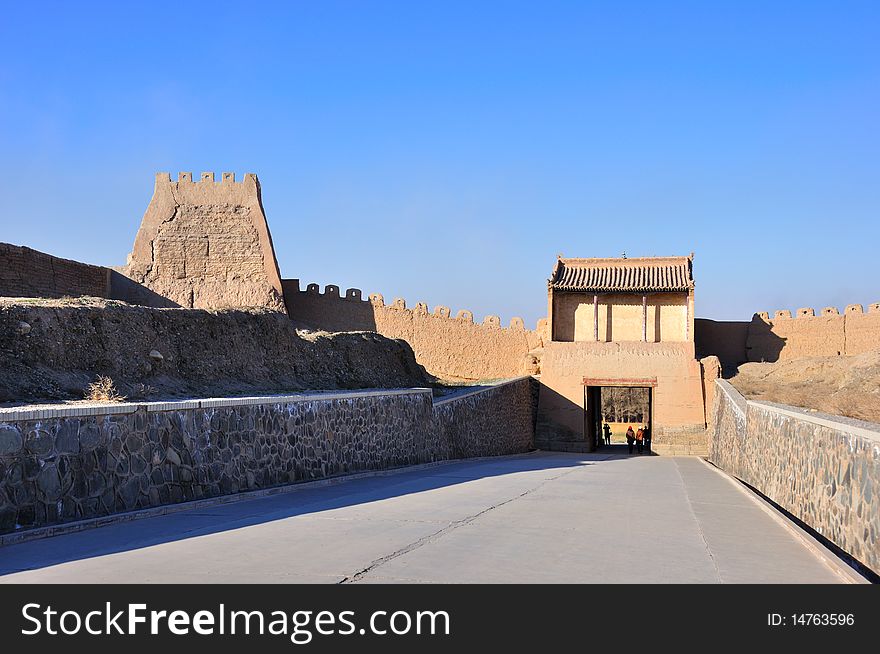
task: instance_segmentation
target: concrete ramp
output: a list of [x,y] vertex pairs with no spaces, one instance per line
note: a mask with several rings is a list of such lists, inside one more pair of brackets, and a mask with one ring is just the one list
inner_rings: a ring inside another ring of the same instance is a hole
[[837,583],[854,580],[839,563],[808,543],[733,481],[698,458],[556,453],[540,453],[460,462],[309,487],[214,507],[119,523],[95,529],[0,548],[0,582],[217,582],[438,583],[507,582],[716,583]]

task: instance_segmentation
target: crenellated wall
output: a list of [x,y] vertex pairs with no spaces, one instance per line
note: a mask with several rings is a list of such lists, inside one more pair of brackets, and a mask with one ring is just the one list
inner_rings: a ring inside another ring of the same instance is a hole
[[880,572],[880,425],[772,403],[747,400],[725,380],[717,380],[709,438],[709,461],[753,487],[875,572]]
[[865,310],[861,304],[849,304],[842,313],[835,307],[826,307],[818,312],[812,308],[801,308],[793,313],[789,310],[776,310],[772,316],[767,312],[756,313],[750,322],[718,322],[699,318],[695,324],[696,347],[698,356],[717,355],[726,366],[733,366],[746,362],[772,362],[819,356],[855,355],[880,349],[880,303],[872,303]]
[[477,456],[492,456],[525,452],[533,447],[535,414],[533,380],[522,378],[434,403],[430,389],[416,389],[197,400],[137,404],[131,403],[41,408],[0,408],[0,534],[12,532],[5,539],[13,539],[29,528],[97,518],[121,512],[151,508],[357,472]]
[[234,173],[223,173],[220,181],[215,181],[213,172],[206,172],[195,182],[191,173],[180,173],[177,181],[172,182],[169,173],[157,173],[152,198],[143,219],[126,266],[119,271],[163,298],[185,308],[215,309],[258,306],[284,311],[280,277],[266,218],[262,207],[259,182],[255,174],[246,174],[242,182],[236,182]]
[[545,321],[539,321],[536,330],[527,330],[521,318],[514,317],[504,328],[498,316],[488,316],[479,324],[474,322],[472,311],[461,310],[453,317],[449,307],[439,306],[430,311],[427,304],[419,302],[411,310],[400,297],[387,306],[382,295],[374,294],[365,300],[360,289],[347,289],[343,295],[338,286],[328,284],[322,294],[317,284],[310,284],[302,291],[298,279],[282,281],[288,313],[295,321],[326,331],[375,331],[387,337],[405,340],[414,350],[417,360],[429,373],[445,379],[467,380],[507,378],[538,372],[538,350],[542,347]]

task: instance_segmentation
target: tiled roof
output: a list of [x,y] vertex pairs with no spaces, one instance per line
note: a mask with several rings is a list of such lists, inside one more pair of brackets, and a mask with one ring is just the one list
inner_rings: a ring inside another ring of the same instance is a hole
[[628,259],[618,258],[558,259],[549,283],[552,290],[567,291],[598,292],[661,292],[686,291],[693,287],[692,264],[692,257],[653,257]]

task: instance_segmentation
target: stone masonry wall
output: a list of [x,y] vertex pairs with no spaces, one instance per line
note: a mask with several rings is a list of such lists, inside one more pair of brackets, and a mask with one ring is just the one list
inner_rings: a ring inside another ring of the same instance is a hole
[[718,379],[710,434],[709,461],[755,488],[875,572],[880,572],[880,430],[880,425],[765,402],[747,401],[726,381]]
[[138,404],[75,406],[56,409],[13,408],[0,410],[0,533],[54,524],[344,474],[452,459],[524,452],[533,447],[534,407],[530,378],[523,378],[434,404],[429,390],[380,391]]
[[110,270],[104,267],[91,265],[46,254],[26,247],[0,243],[0,296],[15,297],[36,297],[59,298],[65,296],[89,296],[105,298],[109,297]]
[[305,290],[300,290],[299,280],[283,280],[284,295],[288,313],[295,321],[329,331],[375,331],[387,337],[403,339],[412,347],[418,361],[429,373],[445,379],[471,380],[508,378],[538,372],[538,351],[542,344],[542,324],[535,330],[526,330],[521,318],[513,318],[508,327],[502,327],[498,316],[487,316],[481,324],[475,323],[472,312],[462,309],[454,318],[447,306],[437,306],[431,313],[426,303],[417,303],[414,309],[407,308],[405,301],[399,298],[387,306],[382,295],[374,294],[364,301],[360,289],[348,289],[343,296],[337,286],[327,285],[322,295],[317,284],[309,284]]
[[502,384],[486,390],[479,390],[437,402],[433,406],[433,428],[449,448],[449,458],[455,459],[482,456],[496,456],[523,452],[533,447],[537,397],[537,382],[529,377],[513,383]]

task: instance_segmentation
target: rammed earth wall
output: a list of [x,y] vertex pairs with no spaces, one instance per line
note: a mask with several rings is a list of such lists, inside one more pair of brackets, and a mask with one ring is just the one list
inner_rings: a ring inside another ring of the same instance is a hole
[[873,303],[864,308],[859,304],[847,305],[842,314],[836,307],[826,307],[818,312],[812,308],[801,308],[793,313],[789,310],[777,310],[772,316],[767,312],[756,313],[750,322],[721,322],[705,319],[695,320],[695,342],[698,357],[717,355],[725,366],[732,367],[745,362],[772,362],[814,357],[856,355],[875,350],[880,339],[880,303]]
[[747,401],[726,381],[719,379],[709,440],[709,459],[716,465],[755,488],[875,572],[880,572],[880,430],[879,425],[765,402]]
[[0,242],[0,296],[17,297],[38,297],[59,298],[65,296],[90,296],[106,298],[110,296],[110,270],[106,268],[82,263],[49,255],[29,248]]
[[[153,196],[145,213],[127,264],[120,272],[167,301],[181,307],[212,309],[256,306],[284,311],[280,276],[261,199],[261,189],[256,175],[247,173],[241,182],[236,182],[234,173],[223,173],[217,181],[213,172],[205,172],[195,182],[191,173],[179,173],[177,181],[172,181],[168,173],[156,174]],[[136,293],[135,300],[153,305],[152,299]]]
[[300,291],[299,280],[283,280],[284,297],[290,318],[309,326],[330,331],[375,331],[389,338],[401,339],[410,344],[418,361],[429,373],[445,379],[471,380],[508,378],[537,373],[537,360],[534,352],[543,342],[543,323],[535,330],[526,330],[521,318],[512,318],[508,326],[502,326],[499,316],[486,316],[482,323],[476,323],[472,312],[460,309],[454,317],[449,307],[439,306],[430,311],[427,304],[421,302],[409,309],[400,297],[387,306],[382,295],[373,294],[365,301],[359,289],[348,289],[343,295],[336,285],[327,285],[322,295],[317,284],[310,284]]
[[434,403],[429,389],[317,394],[307,395],[35,409],[0,409],[0,533],[72,521],[351,473],[476,456],[504,455],[528,451],[533,446],[535,406],[531,378],[526,377]]

